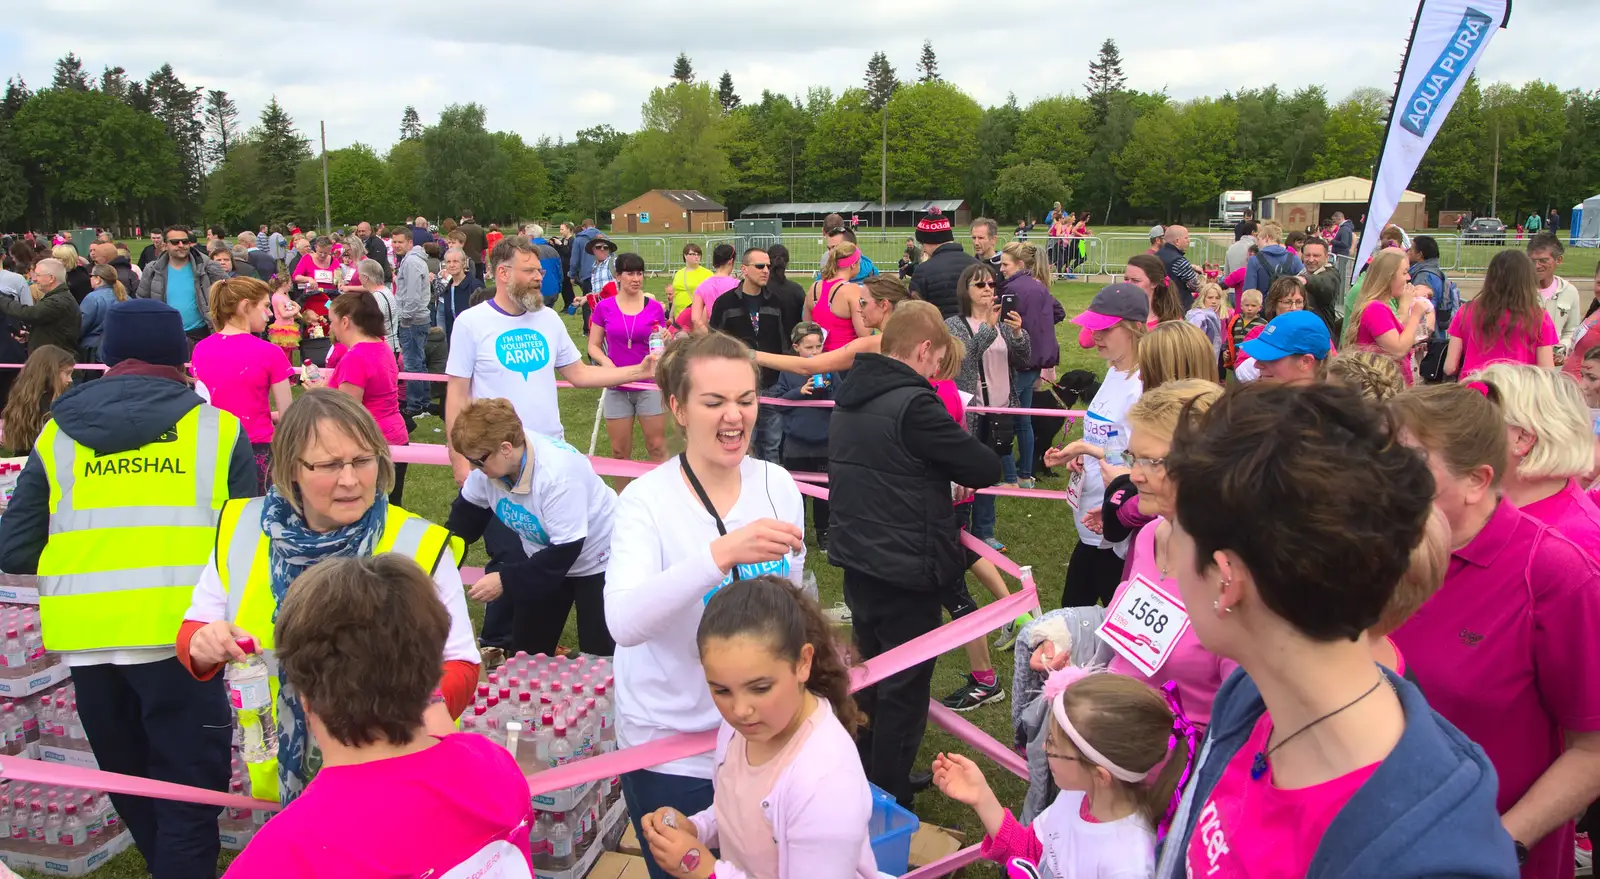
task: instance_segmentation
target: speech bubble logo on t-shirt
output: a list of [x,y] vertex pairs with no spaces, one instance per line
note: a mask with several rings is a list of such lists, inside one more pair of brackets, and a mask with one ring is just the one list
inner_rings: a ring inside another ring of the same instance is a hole
[[522,374],[525,380],[533,373],[545,367],[550,361],[550,348],[543,334],[531,329],[519,328],[502,333],[496,340],[496,354],[499,361],[506,369]]
[[503,523],[529,542],[539,546],[549,546],[549,538],[538,517],[506,498],[501,498],[496,505],[496,515]]

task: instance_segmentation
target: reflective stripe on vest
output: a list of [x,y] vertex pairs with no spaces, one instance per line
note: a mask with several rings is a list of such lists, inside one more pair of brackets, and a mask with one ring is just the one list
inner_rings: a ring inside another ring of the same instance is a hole
[[60,652],[170,646],[208,558],[218,512],[228,497],[228,471],[241,426],[235,417],[205,404],[195,406],[159,439],[137,449],[101,454],[75,441],[52,420],[43,430],[36,448],[49,484],[49,539],[39,561],[40,613],[47,648]]
[[[272,650],[276,644],[273,631],[276,603],[271,590],[269,563],[269,539],[260,526],[264,499],[231,500],[225,505],[217,529],[216,555],[219,577],[226,593],[228,620],[253,635],[263,650]],[[445,549],[450,548],[459,562],[464,552],[464,543],[445,529],[399,507],[390,504],[383,532],[374,553],[395,552],[413,559],[431,576]]]

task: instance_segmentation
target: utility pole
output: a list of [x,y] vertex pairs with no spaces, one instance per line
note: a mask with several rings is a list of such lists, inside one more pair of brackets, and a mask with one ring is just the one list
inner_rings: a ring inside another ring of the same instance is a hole
[[791,136],[791,158],[790,177],[791,203],[795,202],[795,141]]
[[1492,181],[1491,216],[1498,216],[1497,203],[1498,182],[1501,124],[1497,113],[1495,133],[1494,164]]
[[325,121],[319,123],[321,136],[322,163],[322,171],[324,194],[325,222],[324,227],[325,233],[332,231],[331,218],[331,203],[329,191],[328,162],[326,144],[326,129]]
[[882,112],[882,154],[880,208],[880,233],[885,233],[887,228],[886,219],[887,191],[886,187],[887,173],[887,101]]

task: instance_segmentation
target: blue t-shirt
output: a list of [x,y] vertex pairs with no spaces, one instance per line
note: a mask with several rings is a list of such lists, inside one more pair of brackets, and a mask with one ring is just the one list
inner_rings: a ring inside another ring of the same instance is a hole
[[192,260],[181,267],[168,263],[167,272],[166,297],[168,304],[178,310],[183,319],[185,330],[197,329],[204,326],[205,322],[196,302],[194,270]]

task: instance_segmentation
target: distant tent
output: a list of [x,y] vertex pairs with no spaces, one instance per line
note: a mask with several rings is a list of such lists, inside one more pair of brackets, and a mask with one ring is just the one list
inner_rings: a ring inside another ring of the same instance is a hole
[[1573,237],[1573,245],[1581,247],[1596,247],[1600,234],[1600,194],[1585,200],[1580,207],[1575,208],[1570,224]]

